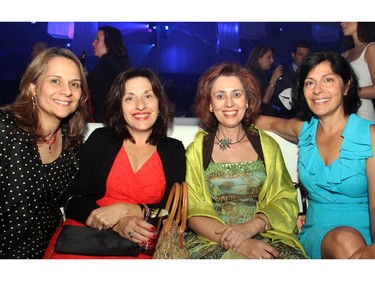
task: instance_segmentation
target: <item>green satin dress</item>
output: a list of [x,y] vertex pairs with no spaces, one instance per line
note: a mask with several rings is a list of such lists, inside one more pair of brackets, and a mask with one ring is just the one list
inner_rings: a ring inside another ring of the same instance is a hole
[[[253,218],[257,208],[256,204],[258,199],[258,195],[266,179],[266,171],[263,161],[258,161],[238,163],[217,163],[211,162],[205,172],[206,177],[214,208],[221,218],[227,224],[243,223]],[[198,236],[190,231],[186,237],[187,246],[192,258],[199,259],[241,258],[245,257],[232,251],[221,248],[219,244],[214,244]],[[270,238],[265,238],[258,234],[252,238],[266,241],[280,252],[279,258],[299,259],[306,257],[300,249],[294,248],[281,242],[272,242]]]

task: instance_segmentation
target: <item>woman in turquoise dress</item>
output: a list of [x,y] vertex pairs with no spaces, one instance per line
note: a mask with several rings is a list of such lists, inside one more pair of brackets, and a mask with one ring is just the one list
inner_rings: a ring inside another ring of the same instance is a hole
[[241,258],[265,259],[278,258],[307,258],[299,241],[297,223],[298,210],[297,193],[285,165],[281,151],[276,141],[264,132],[253,125],[253,121],[259,113],[261,100],[259,88],[256,78],[245,68],[235,63],[228,62],[215,65],[208,69],[200,78],[195,103],[196,114],[200,118],[203,130],[197,132],[194,140],[186,150],[187,164],[186,181],[189,187],[188,214],[188,225],[190,230],[186,237],[187,247],[192,258],[198,259]]
[[375,127],[372,122],[358,117],[356,113],[360,105],[359,90],[357,76],[347,61],[339,53],[327,51],[316,53],[307,58],[299,68],[293,91],[293,100],[297,109],[299,118],[288,120],[261,116],[255,124],[264,129],[273,131],[292,141],[298,141],[299,151],[298,169],[300,180],[306,188],[308,193],[308,206],[305,223],[299,236],[308,256],[315,259],[324,258],[375,258],[375,247],[374,243],[375,231],[375,160],[374,156],[375,136]]

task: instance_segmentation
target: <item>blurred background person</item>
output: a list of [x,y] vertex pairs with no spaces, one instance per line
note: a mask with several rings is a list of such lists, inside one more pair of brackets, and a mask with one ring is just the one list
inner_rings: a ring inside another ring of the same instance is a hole
[[100,26],[92,44],[94,51],[94,55],[100,59],[93,70],[88,73],[87,78],[88,85],[90,92],[91,103],[93,110],[92,116],[95,122],[103,122],[103,117],[104,99],[117,75],[130,67],[129,59],[122,34],[119,29],[109,26]]
[[280,80],[278,80],[275,86],[274,94],[271,96],[270,103],[272,104],[273,116],[285,118],[292,118],[296,116],[294,107],[292,103],[291,90],[295,75],[299,66],[305,57],[309,55],[311,51],[311,46],[306,40],[300,40],[294,43],[294,47],[291,53],[291,56],[293,61],[289,68],[285,69],[284,70]]
[[257,44],[252,50],[249,55],[246,63],[246,67],[255,75],[258,80],[259,86],[260,87],[262,100],[261,113],[265,115],[272,115],[273,111],[270,101],[274,92],[276,84],[282,75],[283,71],[282,72],[283,66],[281,65],[275,65],[275,68],[269,76],[269,72],[274,64],[274,56],[275,52],[273,48],[264,44]]
[[61,203],[59,199],[68,188],[72,180],[78,172],[78,153],[83,142],[82,133],[87,116],[87,109],[86,105],[88,92],[84,71],[78,59],[70,50],[62,48],[51,48],[44,51],[30,63],[21,81],[20,92],[13,104],[0,108],[0,187],[1,191],[0,212],[0,258],[42,258],[45,250],[53,234],[62,222]]
[[352,48],[344,52],[343,56],[348,60],[355,71],[358,77],[359,86],[361,87],[359,94],[362,103],[357,113],[361,117],[375,122],[375,113],[373,101],[375,98],[375,22],[343,22],[341,23],[343,34],[350,39]]
[[47,42],[36,42],[33,46],[31,54],[31,60],[32,60],[38,55],[42,52],[50,47],[49,43]]
[[40,42],[36,42],[33,46],[30,54],[30,58],[26,63],[24,67],[20,70],[18,75],[14,81],[14,87],[13,85],[14,90],[13,91],[15,96],[18,94],[20,89],[19,88],[22,77],[27,68],[27,67],[32,60],[39,54],[43,51],[49,48],[50,46],[48,42],[41,41]]

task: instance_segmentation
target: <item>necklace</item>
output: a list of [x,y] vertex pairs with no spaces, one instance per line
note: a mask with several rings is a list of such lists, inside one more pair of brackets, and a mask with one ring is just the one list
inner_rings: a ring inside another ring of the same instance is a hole
[[55,144],[57,137],[57,131],[56,131],[50,140],[43,139],[44,142],[49,145],[49,153],[51,153],[51,149],[53,144]]
[[219,148],[224,151],[225,150],[228,148],[229,149],[231,145],[237,144],[237,143],[241,142],[244,138],[246,134],[244,132],[244,134],[240,139],[235,142],[232,142],[232,140],[228,138],[219,139],[216,134],[215,136],[218,141],[219,147]]

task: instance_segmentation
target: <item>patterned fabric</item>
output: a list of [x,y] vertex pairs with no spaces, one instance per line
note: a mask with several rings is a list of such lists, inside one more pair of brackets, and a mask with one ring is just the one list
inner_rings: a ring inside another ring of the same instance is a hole
[[[105,206],[121,202],[133,203],[142,202],[147,204],[159,202],[163,198],[166,187],[166,181],[160,157],[157,151],[152,155],[136,173],[134,173],[131,166],[125,149],[122,146],[115,159],[108,176],[105,195],[100,199],[95,202],[100,206]],[[92,256],[56,253],[54,249],[54,245],[61,230],[60,229],[56,232],[47,248],[44,258],[55,259],[104,259],[108,258],[115,259],[133,259],[136,257],[128,256]],[[83,226],[85,225],[71,219],[67,219],[63,225],[79,225]],[[141,253],[135,258],[140,259],[149,259],[153,257]]]
[[[299,241],[298,236],[297,218],[299,210],[297,198],[297,193],[287,169],[280,148],[275,140],[262,130],[252,126],[250,130],[259,134],[264,160],[265,169],[267,176],[259,192],[256,204],[256,213],[262,213],[266,215],[273,228],[265,233],[261,233],[262,237],[274,242],[281,242],[294,248],[304,251]],[[209,134],[204,131],[198,131],[195,136],[194,141],[187,147],[186,154],[186,181],[189,187],[188,214],[188,219],[194,216],[203,216],[225,223],[214,207],[205,173],[203,162],[203,150],[204,138]],[[217,245],[216,243],[199,236],[198,239],[205,240],[207,244]]]
[[[33,259],[42,257],[50,239],[62,220],[62,216],[57,201],[70,184],[78,171],[78,161],[77,157],[78,150],[63,151],[59,157],[52,163],[44,165],[41,161],[37,145],[26,132],[18,128],[15,124],[15,120],[10,113],[0,111],[0,192],[1,196],[0,205],[0,258],[12,258]],[[63,127],[62,132],[63,139],[66,139],[66,131]]]
[[369,126],[373,123],[352,114],[349,118],[342,134],[343,140],[338,158],[328,166],[325,165],[320,156],[316,142],[316,133],[318,121],[315,117],[308,123],[304,122],[299,138],[299,154],[298,167],[300,179],[308,191],[309,205],[307,211],[305,223],[300,234],[300,240],[310,258],[321,258],[320,246],[323,238],[332,228],[344,225],[354,227],[365,237],[367,244],[372,244],[370,228],[368,193],[368,185],[366,173],[366,160],[373,155]]
[[[226,224],[243,223],[251,219],[254,215],[257,209],[256,204],[258,199],[258,195],[263,185],[266,178],[265,167],[263,161],[253,161],[255,162],[233,163],[210,163],[205,172],[211,196],[215,210]],[[215,259],[224,258],[227,250],[223,249],[219,245],[210,243],[191,232],[186,236],[187,246],[192,258],[207,259]],[[264,238],[260,235],[256,235],[254,239],[262,240],[276,247],[280,252],[280,258],[303,258],[305,257],[302,251],[282,243],[272,242],[271,239]],[[236,258],[245,258],[240,255],[234,254]]]

